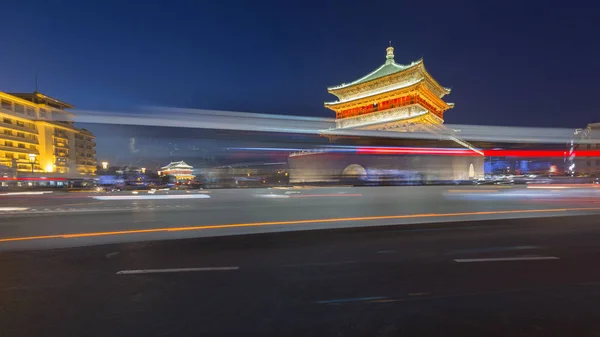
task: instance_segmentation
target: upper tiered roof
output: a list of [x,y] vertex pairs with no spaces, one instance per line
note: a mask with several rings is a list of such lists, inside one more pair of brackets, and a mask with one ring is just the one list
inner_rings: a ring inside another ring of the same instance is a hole
[[407,65],[397,64],[394,59],[394,48],[390,46],[386,50],[386,62],[370,73],[352,82],[339,85],[328,88],[328,92],[338,97],[338,101],[324,103],[327,107],[376,95],[410,87],[418,84],[424,82],[433,93],[440,98],[450,93],[450,89],[442,86],[427,72],[422,58]]
[[407,65],[402,65],[395,62],[394,57],[394,48],[390,46],[386,50],[386,62],[382,65],[370,73],[365,76],[354,81],[349,83],[344,83],[340,85],[332,87],[326,88],[329,90],[333,90],[340,89],[356,85],[367,82],[399,72],[413,67],[417,65],[422,63],[422,58]]

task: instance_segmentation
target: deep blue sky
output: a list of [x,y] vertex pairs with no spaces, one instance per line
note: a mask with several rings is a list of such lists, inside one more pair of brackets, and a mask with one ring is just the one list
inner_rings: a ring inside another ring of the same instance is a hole
[[346,1],[167,1],[160,3],[129,1],[12,1],[2,6],[3,33],[0,60],[0,92],[33,91],[34,73],[38,71],[40,91],[71,103],[81,109],[124,109],[152,105],[333,117],[333,113],[323,108],[323,102],[335,99],[326,92],[326,87],[353,80],[371,71],[384,62],[388,40],[392,40],[398,63],[407,63],[424,56],[426,68],[443,85],[454,89],[446,99],[457,106],[446,114],[446,123],[583,127],[588,122],[600,120],[597,99],[600,80],[600,21],[595,7],[585,8],[576,2],[506,1],[439,2],[429,1]]

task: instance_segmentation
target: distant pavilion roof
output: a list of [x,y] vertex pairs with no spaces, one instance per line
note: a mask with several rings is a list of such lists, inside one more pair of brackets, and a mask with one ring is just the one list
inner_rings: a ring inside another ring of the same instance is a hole
[[179,161],[177,162],[172,162],[166,166],[162,167],[161,170],[184,169],[188,169],[189,170],[194,168],[183,161]]
[[415,61],[408,65],[403,65],[399,64],[394,61],[394,53],[393,55],[394,48],[390,46],[386,50],[386,62],[382,65],[370,73],[365,76],[354,81],[349,83],[345,83],[340,85],[328,88],[328,90],[334,90],[344,88],[363,83],[379,78],[393,74],[410,68],[422,63],[422,59]]

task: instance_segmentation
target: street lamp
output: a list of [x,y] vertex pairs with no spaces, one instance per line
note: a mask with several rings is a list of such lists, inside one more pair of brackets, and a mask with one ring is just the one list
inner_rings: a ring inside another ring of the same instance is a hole
[[144,174],[145,174],[146,170],[146,168],[144,167],[141,168],[141,173]]
[[30,165],[31,163],[31,172],[34,173],[34,166],[36,159],[36,154],[32,153],[30,153],[28,154]]
[[108,164],[110,164],[106,161],[104,161],[101,163],[102,167],[103,170],[107,170],[108,168]]

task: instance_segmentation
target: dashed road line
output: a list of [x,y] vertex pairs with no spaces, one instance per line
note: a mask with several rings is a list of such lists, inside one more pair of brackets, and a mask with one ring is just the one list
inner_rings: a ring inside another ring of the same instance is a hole
[[182,268],[160,269],[151,269],[129,270],[122,270],[115,273],[118,275],[130,275],[141,274],[164,273],[190,272],[218,271],[224,271],[239,270],[239,266],[229,266],[225,267],[212,267],[190,268]]
[[316,303],[321,304],[334,304],[345,303],[353,302],[374,301],[380,301],[386,299],[386,297],[376,296],[371,297],[350,298],[339,299],[327,300],[316,301]]
[[339,265],[354,264],[359,262],[361,261],[355,260],[351,261],[345,261],[325,262],[308,263],[296,264],[292,264],[284,265],[281,267],[301,267],[326,266]]
[[550,260],[557,260],[561,258],[553,256],[524,256],[522,257],[510,257],[488,258],[474,258],[458,259],[454,259],[455,262],[460,263],[467,263],[488,262],[495,262],[518,261],[527,261]]

